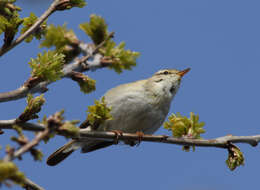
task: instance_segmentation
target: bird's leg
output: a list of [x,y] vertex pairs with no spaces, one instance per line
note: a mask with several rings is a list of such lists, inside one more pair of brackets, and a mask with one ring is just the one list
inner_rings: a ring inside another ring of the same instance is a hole
[[136,133],[138,136],[138,144],[137,142],[136,146],[139,146],[143,138],[144,134],[142,131],[137,131]]
[[119,130],[112,130],[111,133],[112,131],[115,135],[114,144],[118,144],[119,142],[119,136],[122,136],[123,134],[123,132]]

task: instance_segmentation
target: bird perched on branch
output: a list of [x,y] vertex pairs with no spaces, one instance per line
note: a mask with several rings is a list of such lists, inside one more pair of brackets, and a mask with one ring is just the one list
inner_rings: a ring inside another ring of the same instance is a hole
[[[112,108],[111,113],[113,120],[107,120],[101,125],[96,127],[96,131],[119,131],[129,133],[141,132],[145,134],[153,134],[163,123],[169,111],[170,105],[179,88],[182,77],[191,69],[190,68],[180,71],[173,69],[167,69],[158,71],[150,78],[134,82],[121,85],[111,89],[104,95],[106,104]],[[78,148],[81,148],[83,153],[89,152],[112,145],[115,142],[111,141],[93,140],[90,139],[86,141],[82,141],[72,140],[53,153],[47,160],[47,164],[51,166],[56,165],[62,161]]]

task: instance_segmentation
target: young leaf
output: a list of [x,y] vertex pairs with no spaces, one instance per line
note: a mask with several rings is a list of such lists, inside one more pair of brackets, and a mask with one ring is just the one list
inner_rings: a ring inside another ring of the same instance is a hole
[[19,116],[17,121],[20,122],[25,122],[29,120],[38,118],[38,117],[37,113],[41,111],[41,108],[44,103],[45,103],[45,98],[44,100],[43,94],[34,98],[33,98],[32,94],[28,94],[27,99],[27,105],[25,109],[21,115]]
[[74,7],[82,8],[83,7],[87,5],[88,4],[84,1],[86,0],[69,0],[69,1],[62,3],[57,7],[57,10],[63,10],[70,9]]
[[79,128],[74,125],[80,122],[78,121],[65,121],[67,122],[63,122],[65,123],[59,128],[65,136],[69,138],[70,137],[74,137],[78,135],[79,133]]
[[60,79],[63,74],[62,70],[64,63],[64,55],[60,53],[57,53],[53,51],[48,51],[47,53],[45,50],[43,54],[39,53],[37,58],[35,59],[31,59],[31,62],[30,60],[29,64],[32,70],[31,73],[33,77],[38,77],[42,79],[42,80],[51,81],[55,81],[59,79]]
[[10,180],[15,183],[18,184],[23,185],[24,183],[25,177],[23,173],[19,171],[17,167],[13,162],[9,162],[3,161],[0,160],[0,183],[4,182],[6,180]]
[[[205,126],[204,122],[199,122],[199,116],[194,114],[192,111],[190,114],[190,118],[184,117],[186,116],[181,116],[179,113],[170,115],[167,122],[164,122],[164,128],[169,130],[172,131],[172,136],[179,138],[191,138],[198,139],[202,138],[199,136],[203,133],[205,133],[205,131],[203,128],[204,124]],[[183,150],[188,151],[189,151],[189,146],[185,146],[184,145]],[[193,147],[193,150],[195,150],[195,147]]]
[[89,106],[87,112],[87,119],[89,122],[94,128],[105,122],[106,120],[110,120],[112,119],[112,115],[110,114],[111,108],[106,105],[105,99],[106,98],[102,97],[101,101],[95,100],[95,105]]
[[92,40],[94,43],[95,44],[97,45],[104,41],[107,37],[108,35],[107,24],[106,24],[104,19],[100,16],[99,16],[92,14],[90,17],[90,22],[83,23],[79,25],[80,29],[84,31]]
[[[28,36],[25,40],[25,42],[30,42],[33,38],[34,37],[39,40],[40,40],[43,35],[44,35],[46,30],[45,30],[47,25],[47,21],[44,21],[34,33]],[[25,18],[24,19],[23,24],[23,28],[21,30],[21,34],[25,33],[37,20],[38,19],[36,15],[34,13],[30,13],[30,16]]]
[[226,163],[229,169],[232,171],[236,169],[236,167],[241,166],[239,165],[244,165],[244,158],[243,154],[238,147],[234,145],[230,145],[230,147],[228,149],[228,160],[227,158]]
[[81,73],[77,72],[73,72],[72,77],[71,75],[72,80],[76,81],[80,87],[80,90],[84,93],[89,93],[95,90],[97,88],[95,87],[96,81],[85,75]]
[[108,41],[104,47],[100,49],[100,51],[104,56],[106,61],[111,62],[111,64],[109,64],[109,68],[113,69],[114,70],[118,73],[121,73],[123,69],[127,70],[131,70],[133,66],[136,66],[136,59],[139,57],[140,53],[129,50],[125,50],[125,42],[121,42],[120,44],[116,46],[115,42],[111,41]]
[[44,37],[45,39],[41,42],[40,47],[45,47],[49,48],[53,46],[56,48],[56,51],[62,52],[62,50],[66,45],[70,45],[76,42],[77,40],[77,38],[73,31],[74,30],[68,30],[65,23],[63,26],[55,26],[52,24],[48,26]]

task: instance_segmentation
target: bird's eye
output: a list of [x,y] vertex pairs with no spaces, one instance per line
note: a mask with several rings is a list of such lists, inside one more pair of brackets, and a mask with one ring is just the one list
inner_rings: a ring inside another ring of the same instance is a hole
[[165,75],[169,74],[169,71],[164,71],[163,74],[165,74]]

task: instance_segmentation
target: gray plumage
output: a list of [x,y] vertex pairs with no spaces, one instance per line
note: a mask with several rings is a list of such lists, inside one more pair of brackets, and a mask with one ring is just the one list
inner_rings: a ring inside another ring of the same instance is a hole
[[[182,71],[166,69],[168,70],[161,70],[154,74],[151,78],[117,86],[117,87],[111,89],[104,95],[106,104],[112,108],[111,113],[113,119],[105,121],[102,125],[98,126],[96,130],[101,131],[109,131],[116,130],[129,133],[143,132],[145,134],[153,134],[162,124],[168,114],[171,102],[173,98],[178,90],[182,76],[190,70],[188,69]],[[72,140],[56,151],[47,159],[47,164],[53,166],[57,164],[63,160],[75,150],[81,147],[83,153],[89,152],[112,145],[113,142],[97,140],[91,140],[81,141]],[[131,144],[131,142],[126,142],[127,144]]]

